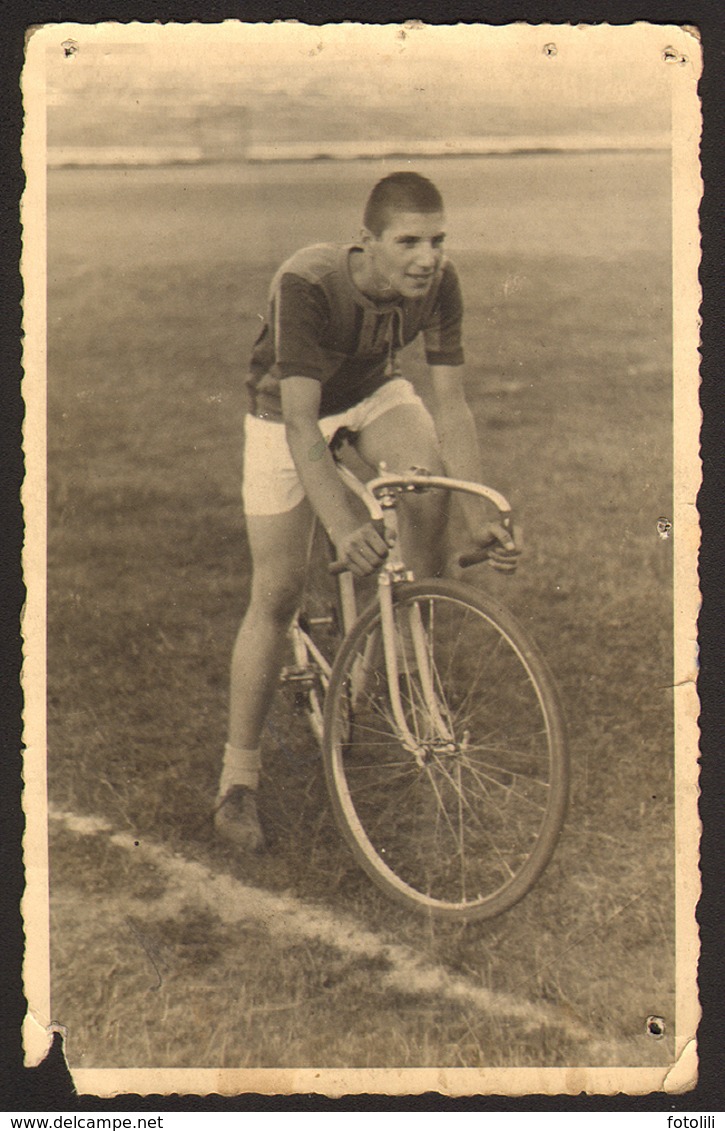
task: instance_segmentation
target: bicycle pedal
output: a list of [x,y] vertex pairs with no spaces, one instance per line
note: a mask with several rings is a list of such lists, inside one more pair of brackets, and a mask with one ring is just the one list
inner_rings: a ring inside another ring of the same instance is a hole
[[322,631],[326,634],[334,634],[340,631],[338,614],[334,606],[330,606],[327,612],[319,615],[313,616],[304,611],[299,612],[297,622],[301,630],[308,635],[314,635],[314,633]]
[[312,688],[315,683],[316,673],[311,667],[291,665],[283,667],[280,677],[280,682],[294,684],[299,688],[307,690]]

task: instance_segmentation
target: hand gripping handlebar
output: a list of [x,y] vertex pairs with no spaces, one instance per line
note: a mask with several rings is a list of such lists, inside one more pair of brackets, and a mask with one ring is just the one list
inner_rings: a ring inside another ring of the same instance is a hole
[[[457,491],[485,499],[493,504],[498,511],[501,525],[510,532],[512,525],[511,507],[507,499],[499,492],[485,485],[443,476],[432,475],[421,469],[405,474],[381,474],[364,485],[344,465],[338,465],[338,470],[347,486],[365,503],[374,526],[383,538],[382,509],[380,503],[387,495],[435,489]],[[488,550],[497,540],[493,538],[476,549],[460,555],[458,560],[461,567],[467,567],[486,560],[488,556]],[[342,562],[334,562],[330,567],[331,574],[338,574],[345,571],[346,567]]]

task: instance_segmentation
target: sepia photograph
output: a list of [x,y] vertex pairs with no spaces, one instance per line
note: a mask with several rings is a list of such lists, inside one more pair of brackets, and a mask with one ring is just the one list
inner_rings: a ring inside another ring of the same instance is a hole
[[699,42],[693,29],[668,26],[441,25],[403,24],[49,24],[30,35],[24,74],[25,492],[25,651],[26,1061],[37,1064],[57,1031],[77,1091],[103,1096],[130,1093],[502,1094],[685,1091],[697,1081],[697,619]]

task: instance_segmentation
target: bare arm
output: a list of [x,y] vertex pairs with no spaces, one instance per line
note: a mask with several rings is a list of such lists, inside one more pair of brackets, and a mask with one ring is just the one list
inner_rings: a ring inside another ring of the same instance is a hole
[[346,490],[335,468],[334,462],[318,424],[321,390],[320,382],[308,377],[289,377],[281,382],[282,409],[289,447],[307,497],[335,545],[340,559],[357,576],[365,576],[378,568],[387,555],[387,546],[370,522],[361,525],[351,506]]
[[[479,443],[475,423],[464,393],[462,367],[431,366],[431,372],[434,402],[433,415],[447,473],[453,477],[484,483]],[[502,563],[492,554],[491,565],[508,570],[515,568],[515,557],[508,556],[519,554],[513,536],[488,514],[486,503],[471,496],[461,495],[460,501],[469,536],[475,543],[482,544],[493,536],[503,548]]]
[[[464,394],[461,367],[433,366],[431,371],[434,400],[433,412],[436,429],[441,445],[443,458],[448,474],[455,477],[482,482],[482,469],[479,445],[475,423]],[[472,513],[480,518],[481,512],[479,504],[473,499],[475,509]]]

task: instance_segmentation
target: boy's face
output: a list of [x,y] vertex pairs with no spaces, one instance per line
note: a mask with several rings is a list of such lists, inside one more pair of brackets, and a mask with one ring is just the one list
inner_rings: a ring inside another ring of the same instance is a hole
[[381,296],[394,295],[411,299],[423,297],[429,289],[442,260],[445,235],[445,219],[442,212],[432,213],[396,212],[390,214],[387,226],[379,237],[365,229],[363,237],[373,284]]

